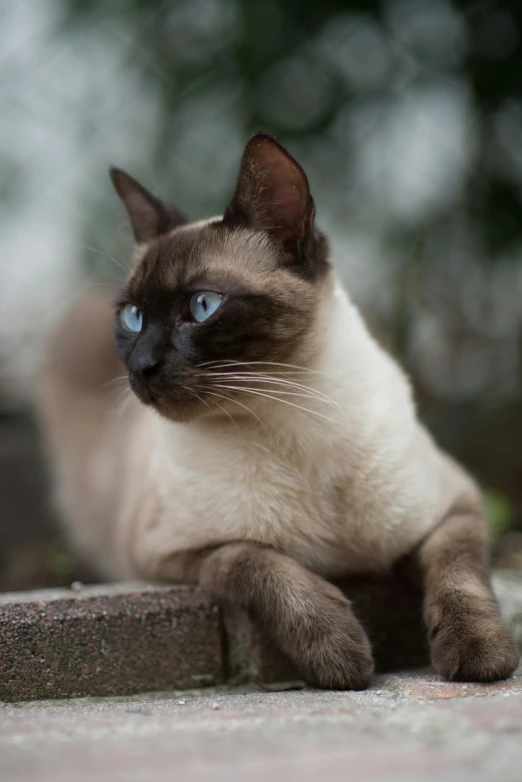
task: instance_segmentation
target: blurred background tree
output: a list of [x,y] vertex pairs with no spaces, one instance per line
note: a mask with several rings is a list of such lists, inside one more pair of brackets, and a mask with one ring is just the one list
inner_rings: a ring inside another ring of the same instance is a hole
[[[242,148],[249,133],[262,128],[275,134],[305,166],[311,182],[321,224],[331,235],[335,262],[352,295],[379,336],[411,373],[425,420],[441,442],[468,465],[491,491],[487,507],[499,532],[522,520],[522,403],[522,40],[522,6],[514,0],[384,0],[377,2],[326,0],[112,0],[9,0],[0,7],[0,265],[0,403],[11,434],[0,449],[11,468],[17,446],[32,460],[34,448],[27,422],[12,418],[29,403],[33,374],[49,329],[82,279],[93,277],[116,288],[130,250],[130,233],[105,171],[110,162],[127,169],[145,184],[197,218],[220,213],[231,193]],[[5,481],[0,484],[0,507],[6,520],[19,512],[19,497]],[[16,472],[26,501],[27,476],[22,465]],[[36,516],[35,503],[25,505],[25,516]]]

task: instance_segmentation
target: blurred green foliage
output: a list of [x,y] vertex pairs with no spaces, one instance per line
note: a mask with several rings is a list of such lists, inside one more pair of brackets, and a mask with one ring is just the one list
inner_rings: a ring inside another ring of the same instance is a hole
[[[513,147],[520,141],[522,48],[519,44],[522,27],[522,4],[505,0],[483,0],[451,2],[440,0],[403,0],[386,2],[326,0],[160,0],[65,0],[68,12],[62,21],[67,28],[80,27],[88,21],[119,27],[122,39],[132,42],[126,65],[145,86],[148,79],[156,85],[167,120],[154,138],[154,163],[158,171],[168,173],[169,156],[176,151],[176,115],[185,102],[216,95],[240,127],[240,140],[259,128],[268,129],[298,151],[316,158],[319,171],[336,191],[340,179],[346,192],[358,149],[340,144],[334,131],[341,109],[362,102],[370,109],[382,101],[392,101],[405,87],[447,84],[463,79],[474,106],[474,120],[479,126],[475,141],[474,162],[465,180],[460,207],[479,237],[485,253],[493,261],[521,237],[522,213],[520,152]],[[450,199],[424,222],[395,224],[396,238],[410,243],[453,218],[456,203]],[[193,133],[199,137],[205,113],[195,108]],[[221,139],[218,132],[212,143],[212,153],[219,159]],[[351,205],[347,194],[341,200],[340,211]],[[332,145],[332,154],[327,154],[319,141]],[[206,172],[212,175],[212,162],[205,158]]]
[[54,575],[62,577],[69,576],[74,572],[76,564],[71,554],[65,550],[59,552],[53,553],[49,568]]
[[493,491],[487,491],[484,498],[485,502],[485,511],[493,538],[498,539],[505,535],[513,527],[515,519],[512,506],[508,498],[499,492]]

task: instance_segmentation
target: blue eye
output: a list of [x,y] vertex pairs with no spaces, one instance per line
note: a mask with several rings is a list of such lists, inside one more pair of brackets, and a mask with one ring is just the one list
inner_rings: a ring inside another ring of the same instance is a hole
[[222,301],[222,295],[209,291],[203,291],[193,295],[189,302],[189,306],[190,312],[195,321],[202,322],[209,318],[219,307]]
[[122,310],[120,314],[121,322],[125,329],[133,333],[139,333],[142,329],[142,315],[139,309],[135,305],[127,304]]

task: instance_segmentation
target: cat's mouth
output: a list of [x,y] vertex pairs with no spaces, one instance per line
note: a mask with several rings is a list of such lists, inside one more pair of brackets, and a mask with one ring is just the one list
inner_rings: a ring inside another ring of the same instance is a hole
[[188,390],[174,386],[167,389],[159,389],[148,386],[142,386],[135,389],[131,381],[131,387],[142,403],[150,406],[185,405],[191,402],[197,402],[195,396],[191,395]]
[[160,415],[171,420],[177,421],[193,419],[201,411],[208,409],[201,396],[187,387],[174,384],[168,386],[139,383],[130,373],[129,380],[132,390],[142,404],[154,408]]

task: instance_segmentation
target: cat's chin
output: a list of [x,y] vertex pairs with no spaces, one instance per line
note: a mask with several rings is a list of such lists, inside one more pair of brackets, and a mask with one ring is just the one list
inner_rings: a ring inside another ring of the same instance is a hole
[[156,408],[160,416],[166,420],[175,423],[190,423],[201,417],[204,412],[192,409],[174,410],[169,410],[162,408],[160,409]]
[[175,423],[190,423],[199,419],[218,419],[222,418],[228,421],[233,419],[223,406],[215,406],[210,403],[206,404],[199,400],[189,400],[156,400],[153,402],[146,402],[147,406],[151,407],[163,418]]
[[183,399],[172,397],[165,397],[154,394],[149,391],[133,389],[134,394],[141,404],[153,410],[163,418],[173,422],[190,422],[209,412],[207,408],[200,401],[192,398]]
[[189,423],[204,415],[209,410],[197,401],[156,401],[147,404],[151,407],[163,418],[176,423]]

